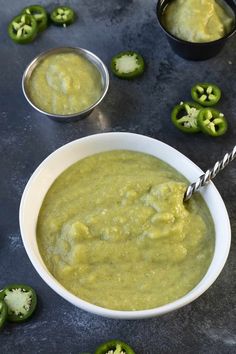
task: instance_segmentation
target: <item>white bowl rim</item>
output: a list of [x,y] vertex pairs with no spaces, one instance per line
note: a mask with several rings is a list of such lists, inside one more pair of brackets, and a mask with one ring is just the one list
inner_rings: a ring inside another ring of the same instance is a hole
[[[126,132],[109,132],[90,135],[77,139],[62,146],[50,154],[36,169],[30,178],[25,188],[21,199],[19,213],[20,230],[24,246],[30,260],[36,270],[43,280],[57,293],[69,302],[82,309],[95,314],[116,319],[135,319],[148,318],[161,315],[178,309],[188,304],[196,299],[206,291],[213,283],[217,278],[222,270],[227,259],[230,248],[231,240],[231,229],[228,214],[224,203],[218,191],[211,181],[206,188],[202,188],[200,192],[209,208],[206,198],[214,198],[217,203],[216,212],[220,208],[220,225],[221,231],[224,231],[224,237],[220,240],[217,235],[218,229],[216,229],[216,237],[215,242],[221,242],[220,246],[221,253],[218,254],[218,258],[216,258],[216,247],[212,261],[206,274],[194,289],[179,299],[165,305],[155,308],[145,310],[131,311],[121,311],[104,308],[87,302],[74,295],[67,290],[52,276],[43,263],[41,257],[37,257],[30,244],[31,236],[27,231],[25,223],[25,214],[28,200],[34,184],[40,174],[54,159],[54,158],[67,150],[73,149],[73,147],[87,143],[98,143],[110,141],[118,141],[122,147],[118,148],[106,148],[99,151],[116,150],[127,149],[125,146],[131,142],[142,142],[143,146],[141,150],[137,145],[137,149],[128,148],[128,150],[144,151],[144,146],[155,145],[159,153],[158,148],[163,149],[183,162],[191,167],[189,173],[194,171],[194,176],[188,178],[190,182],[194,182],[203,172],[197,165],[180,152],[169,145],[153,138],[138,134]],[[216,268],[211,275],[208,274],[210,270],[216,262]],[[86,154],[86,156],[95,154],[96,152]],[[215,224],[217,219],[212,215]],[[153,155],[161,159],[158,154]]]

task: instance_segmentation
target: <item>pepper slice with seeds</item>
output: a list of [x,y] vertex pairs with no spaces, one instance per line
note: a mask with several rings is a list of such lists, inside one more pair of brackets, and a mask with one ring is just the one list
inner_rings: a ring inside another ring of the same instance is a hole
[[202,107],[196,103],[192,102],[181,102],[180,104],[175,106],[172,111],[171,116],[172,123],[180,130],[183,132],[188,133],[196,133],[200,131],[198,124],[197,118]]
[[135,354],[134,350],[127,344],[119,340],[112,340],[102,344],[96,349],[95,354]]
[[12,322],[22,322],[29,318],[33,313],[36,307],[37,301],[37,297],[35,291],[30,286],[19,284],[11,284],[4,288],[0,293],[0,299],[6,303],[8,310],[7,319]]
[[62,6],[60,7],[56,7],[52,12],[50,16],[52,23],[58,26],[63,26],[65,27],[71,24],[75,21],[75,12],[69,7]]
[[7,312],[8,312],[6,303],[2,300],[0,300],[0,332],[1,330],[4,326],[6,322],[7,318]]
[[198,124],[202,132],[208,135],[215,137],[223,135],[227,131],[228,125],[223,113],[222,113],[215,109],[211,108],[206,108],[201,110],[197,118]]
[[123,51],[114,56],[111,61],[111,68],[113,73],[118,77],[124,79],[132,79],[136,77],[141,75],[144,71],[145,65],[143,57],[138,53],[133,51]]
[[34,17],[28,14],[22,14],[18,16],[17,16],[9,23],[8,28],[8,33],[11,39],[15,42],[19,44],[26,44],[33,41],[37,34],[37,23]]
[[37,5],[32,5],[28,7],[27,7],[22,10],[22,14],[27,14],[33,16],[37,23],[37,26],[38,32],[41,32],[47,28],[48,24],[48,15],[46,11],[43,6]]
[[199,83],[192,87],[191,91],[191,95],[193,99],[193,100],[197,102],[203,106],[212,106],[214,105],[220,100],[221,96],[221,91],[219,87],[217,85],[209,83]]

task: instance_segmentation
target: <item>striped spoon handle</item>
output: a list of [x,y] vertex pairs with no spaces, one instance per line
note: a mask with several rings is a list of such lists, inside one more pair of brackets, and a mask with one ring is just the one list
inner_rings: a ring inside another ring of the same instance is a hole
[[226,153],[222,160],[216,162],[213,168],[212,169],[208,169],[205,173],[198,178],[196,182],[189,185],[184,195],[184,202],[190,199],[193,193],[194,193],[200,189],[201,187],[205,185],[209,182],[222,170],[232,161],[236,158],[236,147],[235,145],[233,149],[230,153]]

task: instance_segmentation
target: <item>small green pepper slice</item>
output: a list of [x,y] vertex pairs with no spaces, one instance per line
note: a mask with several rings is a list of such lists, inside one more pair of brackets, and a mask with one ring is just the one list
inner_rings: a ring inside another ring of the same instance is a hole
[[33,41],[37,34],[37,23],[34,17],[30,15],[26,14],[22,14],[18,16],[17,16],[9,23],[8,28],[8,33],[11,39],[15,42],[19,44],[26,44]]
[[200,129],[198,125],[197,118],[202,107],[196,103],[192,102],[181,102],[180,104],[175,106],[172,111],[171,114],[171,118],[172,122],[177,128],[183,132],[188,133],[196,133],[200,131]]
[[27,14],[33,16],[37,23],[37,26],[38,32],[42,32],[43,31],[47,28],[48,24],[48,15],[46,11],[43,6],[37,5],[32,5],[28,7],[27,7],[22,10],[22,14]]
[[119,340],[112,340],[102,344],[96,349],[95,354],[135,354],[134,350],[127,344]]
[[193,100],[197,102],[203,106],[212,106],[214,105],[220,100],[221,96],[221,91],[219,87],[213,84],[209,83],[199,83],[192,87],[191,91],[191,95],[193,99]]
[[37,297],[35,291],[29,286],[21,284],[11,284],[4,288],[0,293],[0,300],[3,300],[6,304],[8,308],[8,312],[7,319],[12,322],[22,322],[29,318],[33,313],[36,307],[37,301]]
[[65,27],[71,24],[75,21],[75,12],[69,7],[61,6],[63,7],[56,7],[52,12],[50,16],[52,23],[59,26],[63,26]]
[[197,119],[198,120],[198,124],[202,132],[211,136],[215,137],[223,135],[227,131],[228,125],[223,113],[222,113],[215,109],[211,108],[205,108],[200,111],[200,112]]
[[111,61],[111,68],[113,73],[118,77],[124,79],[132,79],[137,77],[141,75],[144,71],[145,65],[143,57],[138,53],[133,51],[123,51],[114,56]]
[[0,332],[1,330],[4,326],[6,322],[7,319],[7,315],[8,311],[6,303],[2,300],[0,300]]

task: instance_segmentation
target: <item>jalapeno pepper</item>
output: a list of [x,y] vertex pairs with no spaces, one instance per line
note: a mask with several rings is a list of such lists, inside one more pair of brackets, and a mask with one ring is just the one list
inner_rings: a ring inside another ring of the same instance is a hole
[[186,133],[195,133],[200,131],[200,129],[197,122],[197,118],[199,113],[202,108],[201,106],[196,103],[192,102],[181,102],[180,104],[175,106],[172,111],[171,116],[172,123],[180,130]]
[[30,287],[26,285],[18,284],[12,284],[4,288],[0,293],[0,300],[4,301],[8,308],[8,312],[7,319],[12,322],[22,322],[29,318],[35,310],[37,302],[37,297],[35,291]]
[[52,12],[50,16],[51,20],[52,20],[53,24],[60,26],[64,26],[65,27],[71,24],[75,21],[75,12],[69,7],[61,6],[63,7],[56,7]]
[[21,44],[25,44],[33,41],[37,34],[37,23],[34,17],[30,15],[26,14],[22,14],[18,16],[17,16],[9,23],[8,28],[8,33],[11,39],[15,42]]
[[203,106],[212,106],[214,105],[220,100],[221,96],[221,91],[219,87],[213,84],[209,83],[200,83],[191,88],[191,95],[193,99],[193,100],[197,102]]
[[127,344],[119,340],[112,340],[102,344],[96,349],[95,354],[135,354],[134,350]]
[[206,108],[201,110],[198,116],[197,121],[198,119],[198,124],[202,132],[215,137],[223,135],[227,130],[228,126],[227,122],[224,116],[224,114],[215,109],[211,108]]
[[27,7],[22,10],[22,14],[27,14],[33,16],[37,23],[37,27],[39,33],[40,32],[46,29],[48,24],[48,16],[46,11],[42,6],[38,5],[32,5],[28,7]]
[[111,61],[111,67],[112,71],[117,77],[125,79],[132,79],[136,77],[141,75],[144,71],[145,66],[143,57],[139,54],[137,52],[131,51],[123,51],[114,56]]
[[3,328],[6,322],[7,318],[7,307],[6,303],[2,300],[0,300],[0,331]]

